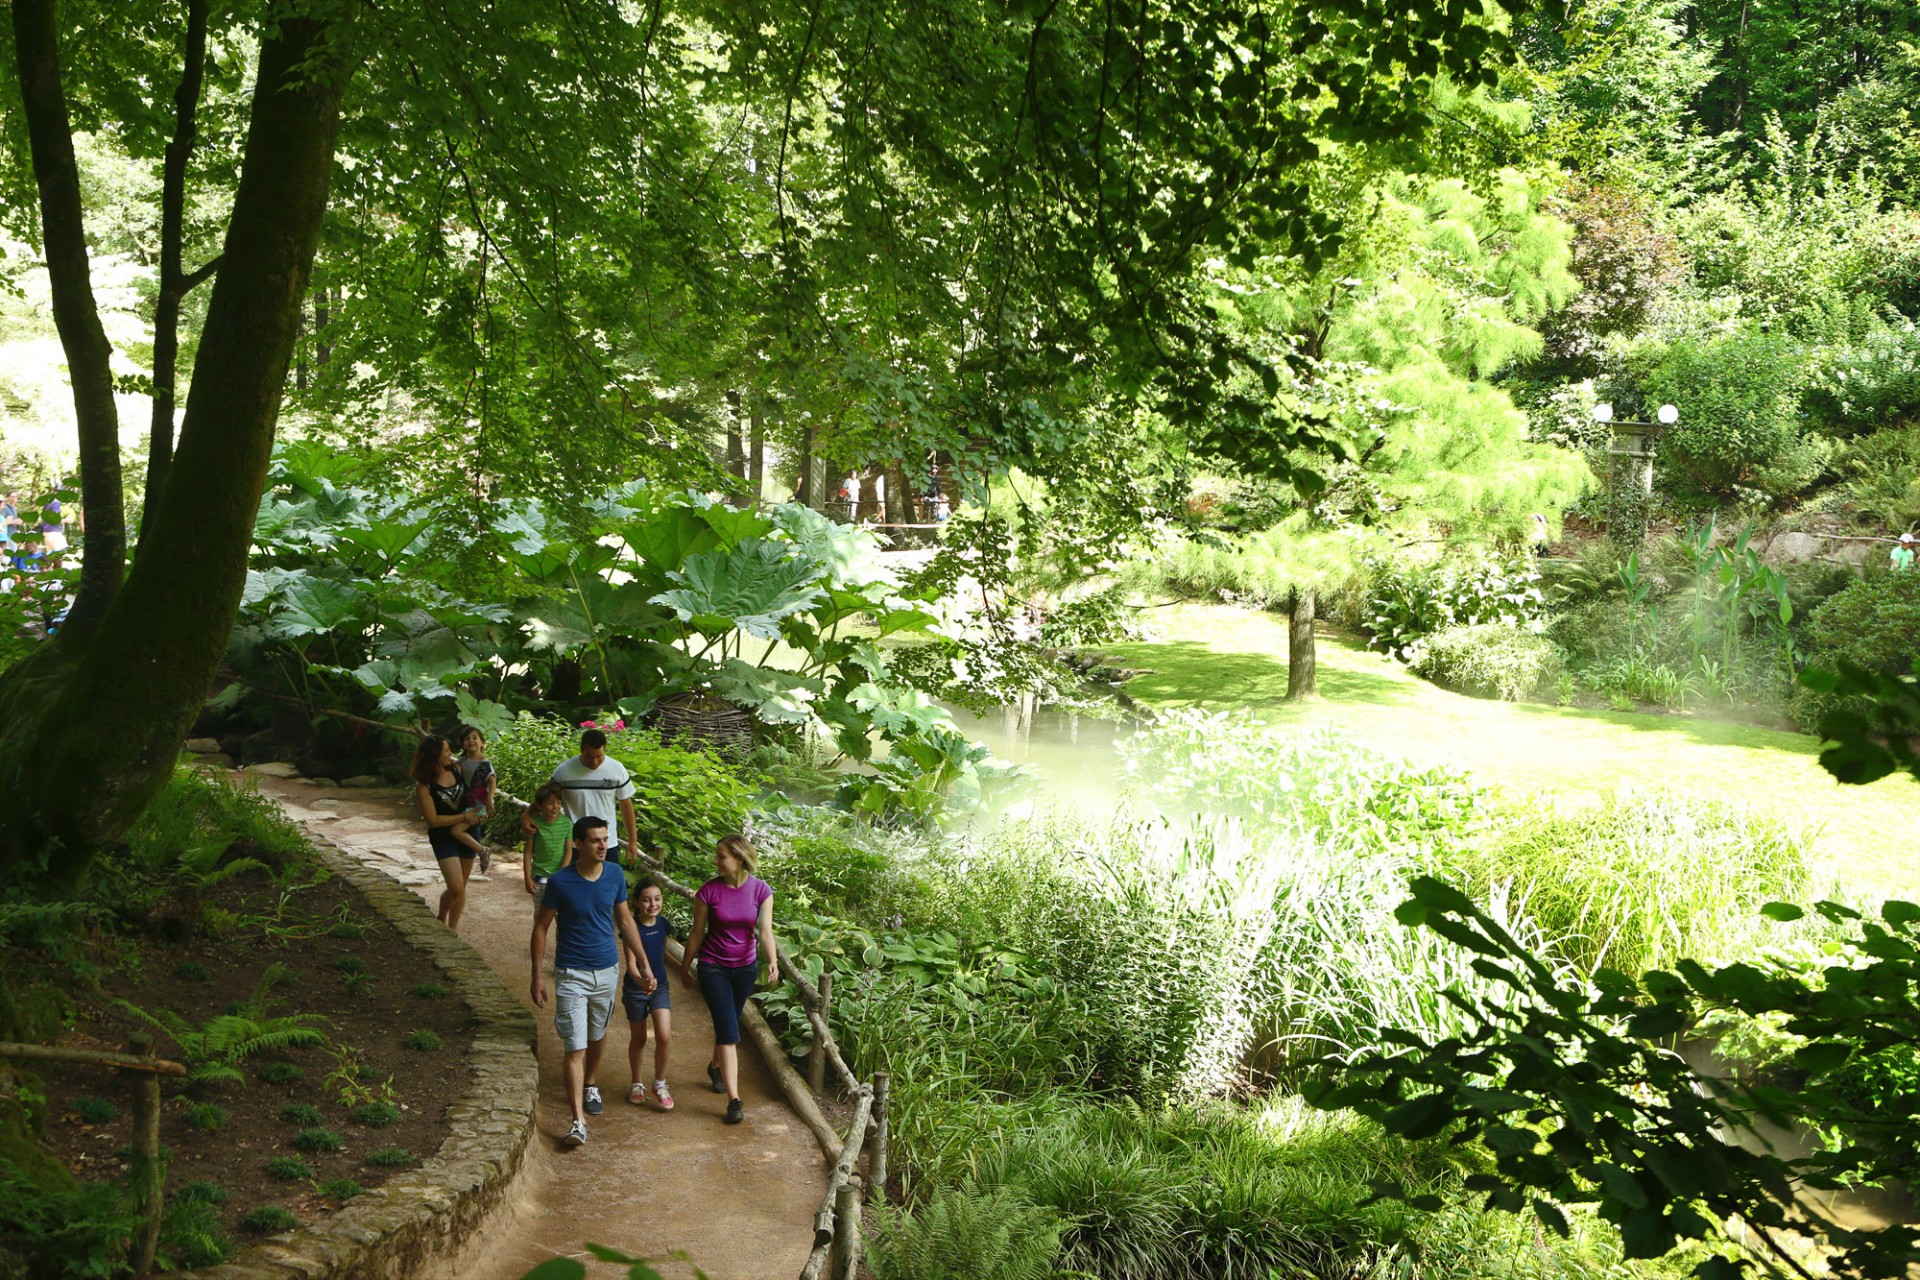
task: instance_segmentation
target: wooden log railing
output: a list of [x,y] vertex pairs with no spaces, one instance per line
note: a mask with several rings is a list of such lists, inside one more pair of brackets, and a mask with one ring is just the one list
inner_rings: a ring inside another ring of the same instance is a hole
[[[813,1083],[801,1077],[761,1012],[750,1003],[742,1025],[768,1064],[790,1105],[812,1132],[832,1164],[827,1187],[814,1220],[814,1245],[799,1280],[854,1280],[864,1255],[861,1203],[864,1196],[886,1196],[889,1082],[887,1073],[876,1073],[871,1082],[862,1082],[848,1065],[829,1027],[830,976],[824,974],[817,988],[786,947],[775,941],[782,974],[793,985],[815,1036],[808,1067]],[[854,1107],[845,1135],[836,1133],[821,1111],[814,1094],[822,1092],[829,1067]],[[659,861],[635,850],[637,863],[661,889],[691,902],[696,892],[670,878]],[[670,953],[677,962],[685,955],[678,943],[669,942]],[[526,807],[526,802],[502,791],[499,798]],[[857,1170],[863,1152],[866,1157],[865,1177]]]
[[43,1045],[0,1042],[0,1059],[112,1067],[129,1081],[132,1093],[132,1171],[141,1226],[128,1260],[136,1277],[152,1272],[164,1211],[165,1175],[160,1142],[160,1076],[184,1077],[189,1073],[185,1064],[153,1057],[153,1038],[145,1032],[131,1035],[126,1053]]

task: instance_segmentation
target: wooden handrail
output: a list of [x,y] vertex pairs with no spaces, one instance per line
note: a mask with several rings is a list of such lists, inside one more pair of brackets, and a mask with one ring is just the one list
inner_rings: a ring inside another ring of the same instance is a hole
[[0,1042],[0,1058],[58,1062],[109,1067],[119,1070],[178,1077],[186,1077],[189,1068],[178,1062],[120,1052],[63,1048],[56,1046]]

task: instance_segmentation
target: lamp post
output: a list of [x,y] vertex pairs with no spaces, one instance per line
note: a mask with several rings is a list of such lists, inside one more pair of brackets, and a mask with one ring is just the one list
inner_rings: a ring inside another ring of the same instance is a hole
[[1673,404],[1660,405],[1654,422],[1615,420],[1611,403],[1601,402],[1593,410],[1594,421],[1611,427],[1608,523],[1609,534],[1622,543],[1637,546],[1645,535],[1648,503],[1653,489],[1653,469],[1659,435],[1678,420],[1679,412]]

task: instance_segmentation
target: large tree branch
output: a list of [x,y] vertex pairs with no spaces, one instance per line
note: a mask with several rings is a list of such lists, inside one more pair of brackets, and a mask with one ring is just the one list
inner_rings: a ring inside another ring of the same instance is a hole
[[142,539],[150,522],[146,516],[165,487],[173,456],[180,305],[185,295],[210,268],[202,268],[191,281],[182,271],[186,174],[197,134],[196,119],[205,65],[208,0],[187,0],[187,25],[181,77],[175,95],[176,123],[174,136],[165,149],[161,209],[160,282],[155,306],[150,434]]
[[11,11],[25,121],[38,193],[54,320],[67,359],[78,427],[81,486],[87,521],[86,545],[78,595],[59,637],[63,645],[84,645],[116,596],[124,575],[125,535],[117,417],[110,366],[111,352],[93,294],[83,220],[83,205],[61,68],[55,0],[17,0]]

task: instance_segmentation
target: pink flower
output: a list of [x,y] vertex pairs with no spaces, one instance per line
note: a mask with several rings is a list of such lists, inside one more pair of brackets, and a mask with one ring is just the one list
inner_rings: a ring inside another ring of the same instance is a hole
[[596,721],[592,720],[588,720],[581,722],[580,727],[587,729],[598,728]]
[[617,731],[623,731],[626,727],[626,722],[622,719],[618,719],[613,723],[613,728]]

